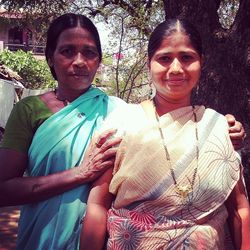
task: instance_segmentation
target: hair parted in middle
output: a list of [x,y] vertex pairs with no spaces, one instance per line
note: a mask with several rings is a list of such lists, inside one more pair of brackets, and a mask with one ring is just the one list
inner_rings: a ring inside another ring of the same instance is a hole
[[[84,29],[91,33],[95,42],[99,56],[99,61],[103,60],[102,59],[102,52],[99,34],[97,29],[96,27],[90,19],[83,15],[79,14],[69,13],[67,13],[62,15],[57,18],[51,23],[47,32],[47,39],[45,53],[46,58],[47,62],[52,58],[54,53],[56,49],[58,40],[61,33],[67,29],[74,28],[79,26]],[[53,67],[50,67],[51,72],[54,78],[57,80],[57,77]]]
[[155,53],[159,48],[161,45],[163,40],[170,35],[174,34],[175,33],[180,32],[188,36],[193,47],[196,50],[200,57],[202,57],[202,41],[199,33],[195,26],[187,20],[174,18],[175,19],[168,19],[161,23],[155,28],[151,34],[148,45],[148,61],[150,62]]

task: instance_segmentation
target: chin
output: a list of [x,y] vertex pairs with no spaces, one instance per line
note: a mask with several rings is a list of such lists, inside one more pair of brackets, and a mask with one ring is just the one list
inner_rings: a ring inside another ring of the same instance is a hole
[[92,82],[88,80],[89,81],[81,81],[83,80],[79,81],[72,82],[71,86],[75,86],[77,88],[88,88],[92,83]]
[[85,85],[85,84],[81,86],[77,89],[81,90],[85,90],[90,89],[88,88],[92,85],[91,84]]
[[79,91],[83,91],[88,89],[91,85],[92,84],[79,83],[77,84],[72,84],[69,86],[69,90],[70,89],[73,91],[77,91],[77,92]]

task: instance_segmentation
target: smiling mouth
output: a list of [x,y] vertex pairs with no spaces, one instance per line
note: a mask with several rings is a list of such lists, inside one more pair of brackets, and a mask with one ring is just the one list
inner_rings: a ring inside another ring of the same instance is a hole
[[88,77],[88,74],[72,74],[72,76],[77,78],[84,77]]
[[187,79],[183,78],[170,78],[166,79],[166,81],[184,81]]
[[185,79],[166,79],[166,82],[169,84],[178,85],[182,84],[188,80]]

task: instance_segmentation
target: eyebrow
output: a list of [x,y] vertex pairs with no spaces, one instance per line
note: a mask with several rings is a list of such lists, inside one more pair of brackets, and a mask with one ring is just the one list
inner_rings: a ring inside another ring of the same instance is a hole
[[83,48],[88,49],[92,49],[96,51],[97,51],[97,47],[96,46],[88,45],[84,45]]
[[[184,51],[180,51],[177,53],[182,54],[190,53],[193,54],[199,54],[194,50],[189,50],[189,49]],[[169,52],[167,51],[168,52],[164,51],[166,52],[162,51],[164,52],[159,52],[157,53],[156,51],[156,55],[169,55],[174,53],[170,51]]]
[[71,47],[75,47],[71,44],[63,44],[57,47],[59,48],[59,49]]
[[[63,46],[71,46],[75,47],[77,45],[75,44],[70,42],[66,42],[60,45]],[[84,44],[83,47],[96,48],[98,48],[96,46],[89,44],[91,45],[87,44]]]
[[[73,44],[67,43],[69,44],[63,44],[57,48],[60,49],[69,48],[73,48],[78,47]],[[95,51],[98,52],[98,51],[97,47],[89,45],[85,45],[81,47],[84,49],[90,49]]]

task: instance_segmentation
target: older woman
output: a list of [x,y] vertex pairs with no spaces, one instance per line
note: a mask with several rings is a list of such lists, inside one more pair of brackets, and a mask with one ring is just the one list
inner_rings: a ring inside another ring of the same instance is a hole
[[[120,142],[120,139],[106,140],[114,131],[110,131],[102,135],[99,139],[98,149],[94,143],[86,155],[85,150],[95,130],[99,128],[105,117],[117,106],[123,105],[123,101],[114,97],[109,97],[100,90],[91,86],[102,57],[101,46],[97,29],[91,21],[83,15],[65,14],[56,19],[50,26],[47,33],[46,58],[54,77],[58,82],[58,87],[55,91],[51,91],[40,96],[28,97],[17,103],[8,121],[0,151],[0,205],[7,205],[28,204],[22,207],[19,225],[17,249],[76,249],[78,245],[79,230],[81,226],[81,219],[84,213],[89,188],[88,183],[101,175],[106,168],[112,167],[116,150],[113,146]],[[24,172],[28,173],[23,177]]]

